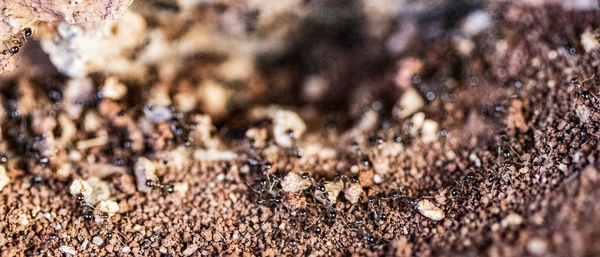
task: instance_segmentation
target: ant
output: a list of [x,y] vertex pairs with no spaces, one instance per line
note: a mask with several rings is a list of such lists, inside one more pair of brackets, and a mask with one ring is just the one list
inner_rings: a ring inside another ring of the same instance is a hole
[[[23,29],[22,33],[16,35],[10,40],[13,43],[11,47],[2,51],[2,54],[6,54],[9,53],[13,55],[18,53],[20,49],[24,44],[27,40],[27,39],[31,37],[33,33],[32,29],[29,27],[27,27]],[[20,35],[21,37],[18,36]]]
[[[592,96],[592,99],[596,102],[600,101],[600,98],[591,92],[590,93],[589,89],[584,89],[584,83],[588,82],[594,79],[596,74],[592,74],[592,76],[588,78],[584,78],[581,82],[577,77],[570,78],[569,84],[573,86],[578,90],[580,95],[584,100],[584,101],[590,99]],[[597,106],[593,106],[597,108],[599,107]]]
[[152,180],[148,179],[145,183],[147,187],[154,188],[158,187],[159,188],[165,189],[167,192],[168,193],[173,193],[174,191],[174,185],[171,183],[165,184],[161,184]]

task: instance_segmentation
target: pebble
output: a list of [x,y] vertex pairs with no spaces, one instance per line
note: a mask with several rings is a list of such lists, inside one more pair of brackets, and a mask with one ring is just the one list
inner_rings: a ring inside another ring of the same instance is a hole
[[301,176],[294,172],[289,172],[285,177],[281,184],[283,190],[289,192],[295,193],[300,192],[310,187],[311,183],[309,179],[303,179]]
[[353,204],[357,203],[359,201],[360,195],[362,192],[363,191],[361,186],[358,184],[351,184],[345,191],[345,198]]
[[198,248],[199,247],[195,244],[191,244],[193,245],[189,245],[182,253],[185,257],[190,256],[194,254]]
[[121,251],[124,253],[129,253],[131,250],[131,248],[127,246],[123,247]]
[[101,245],[103,243],[103,239],[102,238],[98,236],[94,236],[92,240],[92,243],[96,245]]
[[443,211],[439,208],[435,206],[432,202],[426,199],[418,202],[418,209],[421,214],[426,217],[430,219],[438,221],[444,219],[445,215]]
[[64,245],[62,246],[60,246],[59,249],[61,252],[65,254],[76,255],[76,252],[72,247]]
[[383,182],[381,176],[377,174],[375,174],[373,180],[374,178],[374,183],[379,184],[381,184]]
[[80,247],[81,250],[85,250],[86,249],[89,242],[86,238]]
[[91,185],[87,182],[83,180],[79,179],[75,179],[70,186],[70,193],[75,196],[82,194],[84,198],[89,199],[92,194],[93,189]]
[[410,88],[402,95],[397,104],[396,111],[397,109],[397,116],[402,119],[406,118],[416,112],[424,106],[424,102],[417,90],[413,88]]
[[4,166],[0,166],[0,190],[2,190],[4,186],[5,186],[10,182],[10,178],[7,176],[5,167]]
[[527,250],[532,254],[541,256],[547,253],[547,242],[539,238],[531,238],[527,244]]
[[103,200],[105,201],[101,201],[98,205],[98,209],[103,212],[111,216],[118,212],[119,211],[119,207],[117,203],[115,201],[109,200]]
[[523,220],[523,219],[520,215],[515,213],[512,213],[507,216],[507,217],[503,219],[501,223],[503,227],[512,226],[517,226],[521,224]]

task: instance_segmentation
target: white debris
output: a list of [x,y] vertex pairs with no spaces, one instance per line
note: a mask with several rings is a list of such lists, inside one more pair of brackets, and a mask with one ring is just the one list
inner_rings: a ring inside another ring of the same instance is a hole
[[81,195],[86,199],[90,199],[90,198],[92,194],[93,190],[90,184],[87,182],[83,180],[79,179],[75,179],[72,183],[70,187],[70,193],[75,196]]
[[547,250],[547,242],[539,238],[531,238],[527,244],[527,250],[531,253],[538,256],[543,256],[546,254]]
[[109,198],[111,194],[110,189],[110,184],[105,181],[104,181],[97,177],[93,176],[85,180],[86,183],[92,187],[92,193],[88,200],[86,197],[86,202],[90,203],[94,203],[105,200]]
[[379,174],[375,174],[373,180],[375,184],[381,184],[383,182],[381,176]]
[[520,225],[523,221],[523,218],[518,214],[514,213],[510,213],[509,215],[504,218],[501,222],[501,224],[503,227],[512,226],[516,226]]
[[582,123],[586,123],[589,119],[590,115],[590,111],[588,107],[585,105],[578,105],[575,111],[579,119]]
[[211,150],[198,150],[194,151],[193,155],[194,159],[204,161],[211,161],[228,160],[232,160],[236,158],[237,158],[237,154],[233,152],[227,151],[221,151],[213,149],[209,149]]
[[63,245],[64,246],[60,246],[59,249],[62,253],[72,255],[76,255],[76,252],[74,248],[73,250],[73,248],[69,246]]
[[113,77],[108,77],[105,81],[101,92],[103,97],[114,100],[118,100],[125,96],[127,92],[127,87],[123,83],[119,82],[117,78]]
[[421,138],[424,143],[430,143],[436,140],[437,139],[438,125],[435,121],[428,119],[424,121],[422,128],[422,134]]
[[473,36],[492,26],[493,22],[489,14],[482,10],[479,10],[472,13],[466,17],[462,24],[461,28],[461,32],[467,36]]
[[102,238],[98,236],[94,236],[92,240],[92,243],[96,245],[100,245],[103,244],[103,240]]
[[0,190],[1,190],[10,182],[10,178],[7,176],[5,167],[4,166],[0,166]]
[[150,188],[146,186],[146,181],[149,180],[154,181],[158,181],[158,178],[155,173],[156,167],[155,163],[148,159],[144,157],[139,157],[134,165],[134,173],[136,177],[137,183],[137,187],[138,191],[143,192],[150,192]]
[[414,88],[410,88],[405,92],[403,94],[394,108],[394,112],[398,118],[403,119],[411,115],[416,112],[423,107],[424,103],[423,99],[418,92]]
[[98,205],[98,209],[103,212],[111,216],[118,212],[119,211],[119,207],[117,203],[115,201],[109,200],[103,200],[105,201],[101,201]]
[[194,254],[198,248],[199,247],[195,244],[191,244],[193,245],[189,245],[182,253],[185,257],[190,256]]
[[129,253],[131,250],[131,248],[127,246],[123,247],[121,251],[124,253]]
[[275,141],[278,145],[285,147],[292,147],[293,139],[298,138],[303,134],[306,128],[305,124],[299,116],[294,112],[285,110],[277,109],[272,116],[273,122],[273,133]]
[[478,156],[474,153],[471,153],[469,156],[469,160],[473,162],[474,162],[475,166],[477,167],[481,167],[481,161]]
[[189,188],[188,184],[184,182],[179,182],[181,183],[174,183],[173,185],[173,189],[176,194],[180,197],[184,197],[186,194]]
[[74,119],[79,118],[82,112],[84,107],[84,103],[89,100],[93,93],[94,88],[92,80],[88,78],[76,78],[68,81],[64,90],[64,95],[63,102],[65,105],[65,109],[67,113],[70,117]]
[[339,181],[337,182],[326,182],[324,186],[325,187],[325,191],[331,204],[335,204],[339,195],[339,194],[343,188],[343,183]]
[[199,93],[199,96],[203,106],[203,110],[212,117],[222,117],[227,111],[227,105],[232,92],[226,88],[221,84],[215,81],[211,80],[206,80],[202,82],[198,89]]
[[426,199],[425,199],[418,202],[418,207],[417,207],[420,213],[424,216],[430,219],[437,221],[441,220],[445,218],[445,214],[444,213],[441,209],[437,207],[430,201]]
[[85,239],[81,246],[80,247],[81,250],[85,250],[86,249],[89,242],[88,239]]
[[65,179],[69,177],[71,172],[72,167],[71,164],[66,162],[67,163],[60,164],[56,172],[57,177],[61,179]]
[[288,192],[297,193],[302,191],[310,187],[311,183],[309,179],[303,179],[301,176],[294,172],[289,172],[285,177],[281,184],[283,190]]
[[589,31],[587,31],[581,35],[581,43],[584,48],[585,52],[591,52],[591,51],[600,47],[600,42],[598,42],[597,37],[595,34]]
[[357,203],[359,201],[360,195],[362,192],[363,191],[361,186],[357,183],[353,184],[351,184],[345,191],[345,198],[353,204]]

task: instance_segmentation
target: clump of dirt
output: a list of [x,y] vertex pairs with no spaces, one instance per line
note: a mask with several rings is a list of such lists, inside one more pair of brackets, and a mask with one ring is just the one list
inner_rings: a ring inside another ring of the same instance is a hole
[[[571,10],[560,6],[442,4],[430,9],[414,4],[410,18],[392,19],[378,15],[387,12],[365,3],[340,6],[327,2],[295,4],[311,10],[325,10],[308,15],[295,9],[289,17],[302,17],[301,22],[276,30],[290,37],[278,52],[257,52],[250,75],[232,68],[245,62],[227,50],[220,54],[196,52],[184,58],[185,65],[151,64],[143,81],[100,72],[73,78],[50,71],[1,78],[2,120],[1,163],[0,256],[87,256],[122,255],[145,256],[281,255],[448,256],[593,256],[599,254],[600,173],[597,168],[600,109],[598,82],[600,12],[596,10]],[[268,20],[253,20],[245,6],[213,3],[193,9],[206,15],[201,22],[230,21],[233,9],[245,23],[244,32],[261,38]],[[171,5],[161,2],[133,5],[150,27],[158,29],[171,17],[185,11],[183,1]],[[181,36],[197,22],[187,16],[186,27],[176,28],[166,37],[185,45]],[[233,59],[228,69],[239,71],[243,79],[229,80],[216,70]],[[161,10],[155,17],[148,14],[150,10]],[[135,51],[153,47],[151,42]]]

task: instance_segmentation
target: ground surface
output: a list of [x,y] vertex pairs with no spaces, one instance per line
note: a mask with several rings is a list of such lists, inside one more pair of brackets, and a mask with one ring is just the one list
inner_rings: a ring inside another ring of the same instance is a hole
[[[173,118],[148,124],[148,94],[131,86],[127,97],[116,101],[120,107],[106,107],[111,101],[96,95],[82,104],[85,112],[97,112],[109,139],[99,145],[78,148],[77,142],[98,136],[97,131],[85,129],[85,119],[72,119],[79,132],[68,141],[59,143],[48,159],[48,126],[58,141],[67,129],[58,117],[70,107],[63,100],[65,78],[57,75],[45,80],[33,78],[28,86],[15,77],[2,80],[2,97],[5,115],[2,125],[2,162],[10,179],[0,194],[0,256],[60,256],[75,251],[77,256],[198,256],[202,255],[311,256],[331,255],[448,256],[600,256],[600,178],[599,165],[600,91],[600,52],[592,47],[588,52],[581,35],[600,27],[600,11],[565,10],[561,7],[488,6],[496,25],[469,39],[476,47],[466,55],[454,47],[455,24],[441,24],[422,18],[416,26],[446,28],[444,32],[427,32],[413,40],[404,56],[390,56],[378,52],[384,43],[355,40],[361,32],[337,27],[333,36],[308,28],[287,53],[265,58],[257,67],[263,82],[268,92],[251,93],[224,115],[213,115],[212,137],[194,141],[190,139],[201,126],[191,117],[206,110],[179,111],[175,107]],[[291,134],[292,146],[284,147],[274,139],[275,118],[253,118],[244,110],[275,104],[297,112],[308,128],[300,137]],[[111,216],[71,195],[69,187],[75,178],[100,177],[110,188],[109,198],[119,204],[119,212]],[[333,85],[323,99],[312,101],[299,99],[299,81],[312,72],[322,47],[330,44],[340,46],[332,49],[326,75]],[[158,186],[147,192],[135,187],[134,166],[141,156],[155,161]],[[417,90],[425,102],[419,114],[398,118],[394,109],[397,100],[409,87]],[[192,57],[180,77],[195,81],[222,58],[208,55]],[[407,86],[397,79],[398,60],[409,57],[419,60],[423,66]],[[291,172],[296,172],[308,187],[295,193],[284,191],[283,180]],[[423,200],[430,200],[445,216],[437,222],[418,209]],[[428,138],[417,115],[423,115],[438,126],[432,139]],[[150,127],[138,146],[129,124]],[[235,153],[237,157],[205,154],[211,139],[218,141],[219,153]],[[343,188],[335,203],[327,199],[333,190],[324,184],[340,182]],[[360,184],[357,203],[351,203],[347,188]],[[321,42],[306,42],[304,33],[316,33]],[[253,128],[266,133],[250,140],[247,130]],[[64,163],[71,163],[66,176],[56,175]],[[441,11],[441,17],[463,17],[451,11]],[[104,75],[91,74],[96,88]],[[170,193],[171,185],[188,185],[187,191],[178,188]],[[344,46],[341,41],[358,42]],[[340,8],[341,13],[354,11]]]

